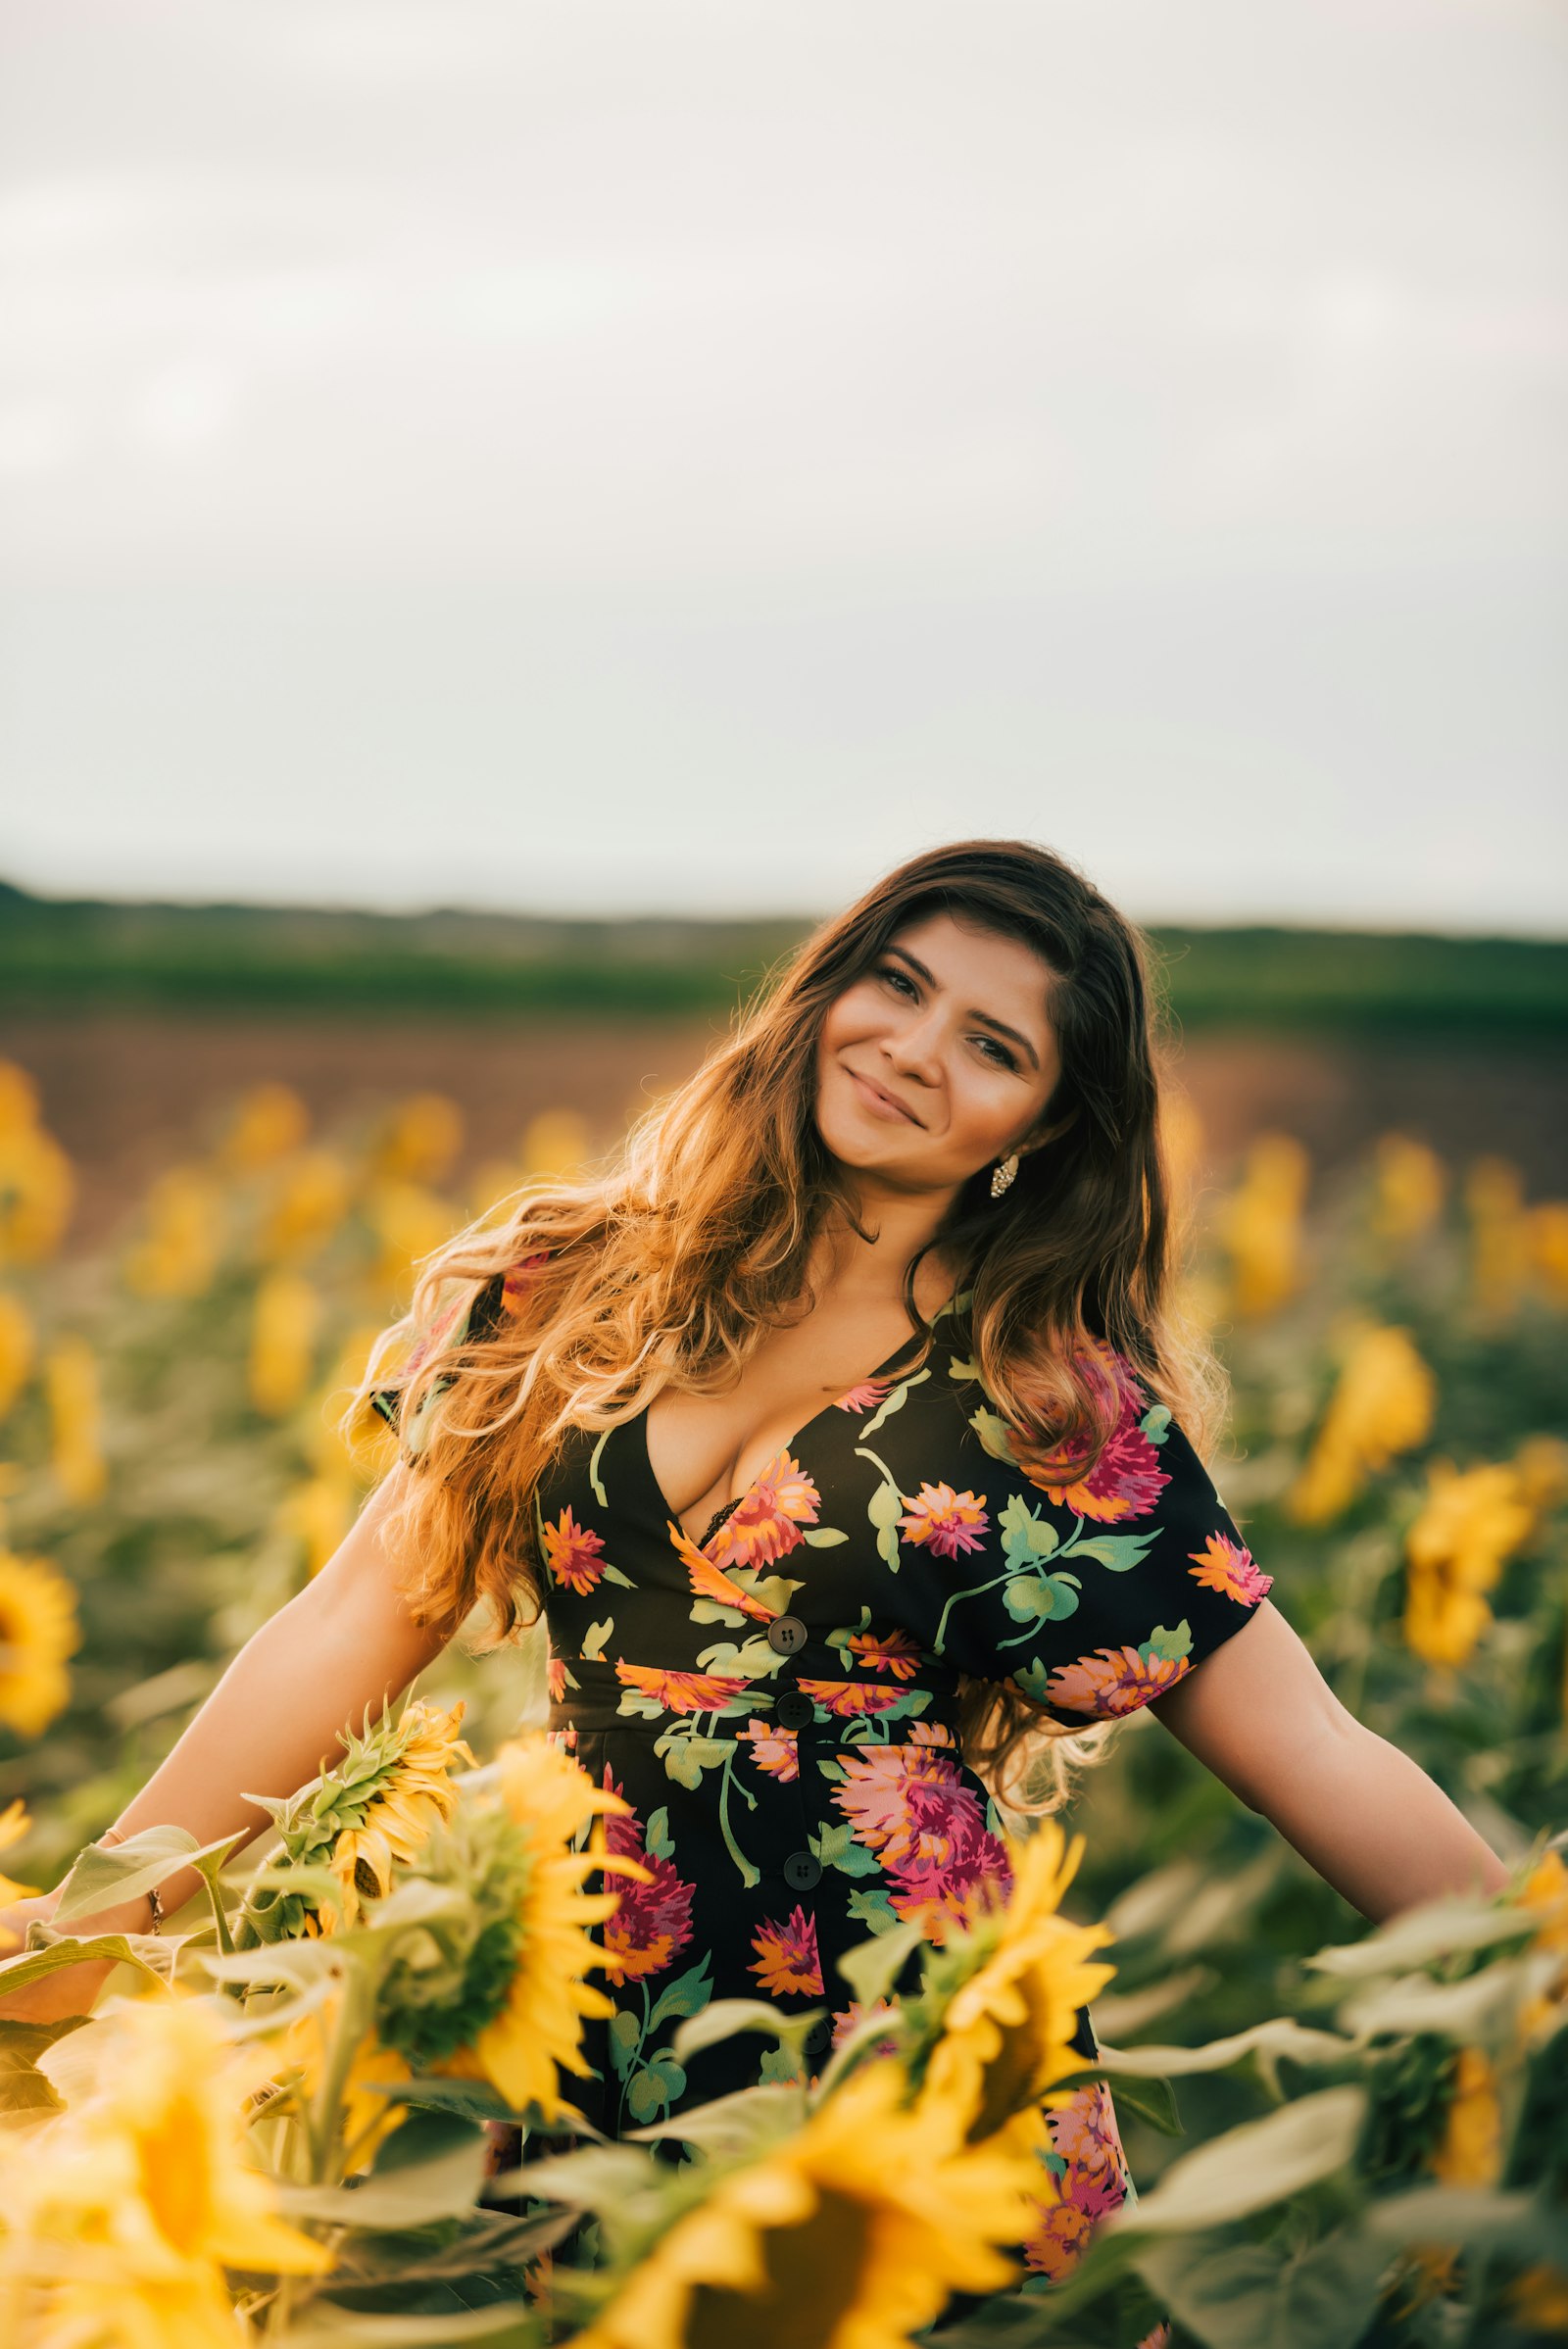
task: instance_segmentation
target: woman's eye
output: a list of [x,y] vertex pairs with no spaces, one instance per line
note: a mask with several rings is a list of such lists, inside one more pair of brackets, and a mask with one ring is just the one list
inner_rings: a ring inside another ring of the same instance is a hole
[[904,989],[911,996],[917,992],[906,974],[893,966],[881,966],[878,971],[878,976]]
[[989,1046],[992,1052],[1000,1056],[996,1064],[1001,1065],[1010,1070],[1014,1070],[1017,1064],[1014,1056],[1007,1049],[993,1038],[983,1036],[977,1040],[984,1045]]

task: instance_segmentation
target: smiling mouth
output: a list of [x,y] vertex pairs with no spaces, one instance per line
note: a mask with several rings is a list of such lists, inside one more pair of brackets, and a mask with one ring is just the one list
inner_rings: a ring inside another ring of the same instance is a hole
[[846,1070],[854,1081],[887,1108],[918,1127],[922,1123],[898,1100],[872,1081],[854,1070]]

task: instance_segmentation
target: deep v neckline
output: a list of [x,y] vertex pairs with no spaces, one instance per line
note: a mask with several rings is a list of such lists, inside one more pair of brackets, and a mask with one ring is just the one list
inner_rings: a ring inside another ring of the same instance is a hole
[[[863,1386],[877,1383],[909,1347],[910,1342],[922,1334],[911,1320],[909,1336],[873,1369],[842,1390],[780,1444],[742,1492],[717,1509],[695,1545],[701,1549],[712,1538],[718,1527],[755,1493],[767,1470],[782,1453],[794,1457],[802,1444],[838,1404],[842,1395]],[[655,1396],[635,1415],[641,1434],[641,1447],[648,1478],[668,1522],[678,1528],[689,1541],[681,1515],[670,1504],[654,1468],[648,1443],[648,1418]],[[931,1318],[932,1331],[943,1318],[956,1309],[956,1298],[951,1296]]]

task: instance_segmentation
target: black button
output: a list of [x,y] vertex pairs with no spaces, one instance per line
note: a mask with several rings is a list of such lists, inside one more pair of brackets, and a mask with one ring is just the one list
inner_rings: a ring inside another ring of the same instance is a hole
[[799,1689],[788,1689],[779,1696],[774,1709],[777,1723],[786,1730],[797,1731],[812,1721],[815,1709],[812,1700]]
[[819,1880],[822,1872],[820,1863],[809,1850],[802,1849],[790,1854],[784,1862],[782,1872],[786,1882],[793,1889],[804,1890],[814,1886]]
[[765,1637],[769,1647],[781,1655],[792,1655],[805,1645],[808,1636],[807,1627],[803,1620],[791,1614],[783,1614],[769,1623]]
[[804,2050],[808,2058],[818,2058],[829,2050],[832,2040],[832,2024],[830,2018],[822,2017],[808,2031],[803,2042]]

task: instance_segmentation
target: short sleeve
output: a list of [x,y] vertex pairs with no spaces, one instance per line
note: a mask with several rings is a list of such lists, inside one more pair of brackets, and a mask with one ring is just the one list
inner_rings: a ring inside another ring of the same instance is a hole
[[412,1420],[403,1407],[404,1389],[410,1376],[432,1356],[492,1337],[509,1315],[519,1311],[533,1272],[547,1259],[543,1250],[492,1276],[475,1291],[444,1307],[416,1337],[410,1352],[400,1370],[398,1387],[372,1389],[367,1397],[371,1407],[399,1436],[405,1457],[416,1457],[422,1451],[433,1407],[454,1383],[451,1376],[435,1378],[420,1398]]
[[1250,1621],[1274,1579],[1259,1571],[1194,1445],[1165,1406],[1151,1401],[1121,1357],[1104,1350],[1117,1372],[1122,1410],[1116,1433],[1090,1476],[1082,1477],[1061,1457],[1034,1452],[999,1417],[982,1409],[970,1422],[984,1448],[991,1575],[950,1614],[957,1638],[946,1649],[962,1670],[980,1678],[1012,1684],[1059,1719],[1075,1723],[1124,1715],[1162,1695]]

